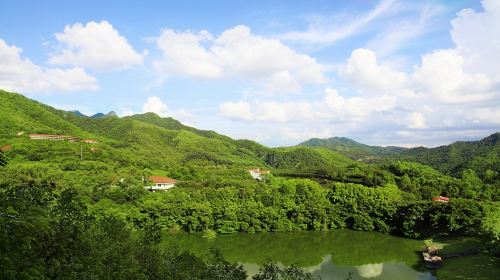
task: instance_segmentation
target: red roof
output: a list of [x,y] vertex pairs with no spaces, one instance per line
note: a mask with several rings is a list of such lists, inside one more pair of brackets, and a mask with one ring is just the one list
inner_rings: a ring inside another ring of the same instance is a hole
[[151,176],[148,178],[156,184],[163,183],[175,183],[178,182],[174,179],[166,177],[160,176]]
[[449,202],[449,198],[448,197],[440,196],[435,196],[437,197],[433,197],[432,200],[435,201],[445,202]]

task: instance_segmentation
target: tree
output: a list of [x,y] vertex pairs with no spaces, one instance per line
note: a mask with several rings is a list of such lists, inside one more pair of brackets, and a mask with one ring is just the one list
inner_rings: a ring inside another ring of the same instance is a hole
[[286,267],[282,269],[278,267],[276,263],[268,262],[259,269],[259,273],[253,276],[251,280],[312,280],[314,279],[311,273],[305,272],[301,269],[293,265]]
[[5,156],[1,150],[0,153],[0,166],[6,166],[7,164],[7,160]]

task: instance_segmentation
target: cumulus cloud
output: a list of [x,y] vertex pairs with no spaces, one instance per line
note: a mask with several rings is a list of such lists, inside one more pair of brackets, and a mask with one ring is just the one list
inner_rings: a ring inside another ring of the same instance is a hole
[[177,75],[188,76],[198,78],[216,78],[221,76],[223,71],[221,67],[217,63],[216,59],[201,43],[212,40],[213,36],[208,31],[204,30],[197,33],[193,33],[189,31],[178,33],[170,29],[165,29],[162,33],[156,40],[157,47],[163,52],[163,58],[153,62],[154,67],[161,73],[169,75]]
[[490,124],[499,125],[500,123],[500,106],[493,106],[495,107],[485,108],[476,108],[468,112],[466,116],[472,123]]
[[219,107],[219,111],[222,116],[232,120],[251,122],[267,122],[284,123],[315,119],[319,116],[314,110],[314,104],[307,102],[287,102],[281,103],[273,101],[258,101],[254,102],[240,101],[238,102],[224,102]]
[[68,91],[97,90],[99,87],[95,78],[89,75],[80,67],[66,69],[58,68],[50,68],[42,67],[34,63],[30,60],[21,56],[22,50],[14,45],[9,46],[6,42],[0,39],[0,87],[7,90],[31,93],[38,92]]
[[438,98],[440,101],[448,103],[455,103],[477,101],[487,99],[492,97],[493,85],[487,75],[479,73],[466,73],[463,68],[464,58],[454,50],[439,50],[423,56],[421,64],[416,67],[413,74],[414,84],[420,94]]
[[55,53],[50,54],[49,62],[58,65],[71,65],[91,68],[101,70],[119,70],[143,64],[143,56],[134,50],[125,37],[121,36],[118,32],[109,22],[105,21],[97,22],[91,21],[86,24],[78,23],[71,25],[65,25],[64,32],[55,34],[56,39],[60,44]]
[[408,128],[421,129],[427,128],[426,122],[425,118],[422,113],[418,112],[412,112],[408,117],[407,124],[408,122]]
[[405,88],[408,82],[407,77],[405,73],[392,70],[390,67],[380,64],[377,60],[376,54],[372,50],[360,48],[353,51],[346,64],[340,68],[339,73],[341,77],[350,82],[358,89],[367,94],[388,93],[395,94],[402,91],[407,92]]
[[370,115],[377,112],[382,112],[392,110],[396,105],[396,98],[386,95],[375,97],[366,98],[360,97],[355,97],[347,98],[338,94],[338,91],[332,88],[327,88],[325,91],[325,103],[332,111],[336,118],[343,120],[355,121],[359,121],[363,120]]
[[297,101],[279,102],[268,100],[251,101],[225,102],[219,106],[219,111],[222,116],[232,120],[248,122],[263,122],[286,123],[334,119],[340,121],[345,121],[349,122],[362,120],[374,113],[380,113],[390,110],[396,106],[396,102],[395,98],[387,95],[376,97],[367,98],[359,97],[346,97],[339,95],[338,91],[332,88],[327,88],[324,92],[324,99],[319,101]]
[[160,98],[156,96],[150,96],[147,100],[143,105],[142,109],[144,113],[148,112],[152,112],[162,117],[171,117],[178,120],[182,121],[187,122],[191,121],[193,117],[191,113],[183,109],[171,110]]
[[263,89],[271,91],[295,91],[305,84],[320,84],[326,81],[323,68],[313,57],[298,53],[278,40],[252,34],[250,28],[240,25],[225,31],[217,37],[204,30],[195,33],[191,31],[178,32],[166,28],[156,40],[156,44],[162,52],[162,58],[155,60],[153,64],[158,73],[164,78],[173,75],[186,76],[195,78],[210,79],[234,77],[253,82],[257,82]]
[[500,17],[500,2],[496,0],[483,0],[482,5],[485,11],[476,11],[472,9],[463,9],[451,23],[452,27],[451,33],[452,39],[456,46],[456,50],[465,58],[464,64],[464,68],[469,71],[475,73],[482,73],[488,75],[496,80],[500,80],[500,58],[497,53],[500,48]]

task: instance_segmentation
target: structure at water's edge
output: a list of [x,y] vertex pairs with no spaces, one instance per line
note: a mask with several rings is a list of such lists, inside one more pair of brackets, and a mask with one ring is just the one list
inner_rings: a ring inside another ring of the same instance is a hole
[[425,250],[422,253],[424,262],[425,262],[426,267],[430,269],[434,269],[442,267],[442,258],[438,255],[438,251],[436,247],[434,246],[427,246]]

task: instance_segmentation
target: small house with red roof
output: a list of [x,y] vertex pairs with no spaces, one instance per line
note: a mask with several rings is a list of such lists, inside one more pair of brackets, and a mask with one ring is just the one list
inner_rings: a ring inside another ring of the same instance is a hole
[[176,180],[171,178],[160,176],[150,176],[149,179],[152,183],[151,185],[146,187],[147,188],[151,191],[167,190],[173,187],[174,187],[177,182]]
[[435,196],[437,197],[433,197],[432,200],[432,201],[436,202],[440,202],[447,203],[449,202],[449,198],[448,197],[440,196]]
[[257,180],[260,180],[264,177],[261,175],[266,175],[270,174],[270,170],[262,170],[259,168],[255,169],[252,169],[248,170],[248,171],[253,178]]

